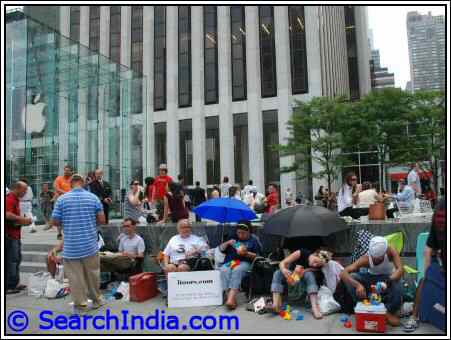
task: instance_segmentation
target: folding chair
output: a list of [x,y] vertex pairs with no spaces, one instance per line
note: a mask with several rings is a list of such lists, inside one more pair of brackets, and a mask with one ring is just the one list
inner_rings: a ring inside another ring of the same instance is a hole
[[425,266],[424,259],[424,253],[426,245],[427,240],[429,235],[429,232],[423,232],[418,235],[417,239],[416,254],[417,276],[417,282],[416,280],[417,285],[418,285],[420,281],[424,276],[424,264]]

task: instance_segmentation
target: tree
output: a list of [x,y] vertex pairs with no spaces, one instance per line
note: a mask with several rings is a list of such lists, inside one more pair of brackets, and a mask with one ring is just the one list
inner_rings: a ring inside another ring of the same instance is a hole
[[[308,102],[303,102],[297,101],[291,120],[288,123],[288,128],[290,135],[285,145],[279,145],[275,148],[280,152],[281,157],[288,156],[295,156],[301,161],[296,161],[290,166],[281,168],[281,172],[295,172],[298,178],[302,179],[310,175],[314,178],[327,178],[327,184],[330,193],[332,182],[337,178],[341,171],[342,166],[346,163],[347,159],[340,151],[343,146],[343,132],[341,128],[350,104],[342,97],[337,98],[321,97],[316,97]],[[303,167],[304,163],[311,164],[312,160],[319,165],[319,170],[306,174]]]
[[387,89],[372,92],[354,104],[346,118],[344,123],[348,132],[345,136],[345,145],[353,151],[377,151],[378,159],[382,169],[382,177],[383,181],[382,186],[385,187],[385,168],[386,164],[394,165],[404,163],[411,160],[412,154],[416,147],[416,145],[410,143],[409,137],[407,133],[407,126],[412,122],[413,118],[411,114],[413,105],[413,99],[411,93],[394,88],[387,88]]
[[413,97],[413,109],[410,114],[411,116],[410,120],[414,122],[411,138],[411,143],[417,146],[416,152],[413,156],[416,161],[428,160],[432,171],[434,188],[435,192],[438,192],[438,173],[439,161],[443,156],[442,152],[445,150],[446,142],[446,121],[445,94],[440,91],[417,91]]

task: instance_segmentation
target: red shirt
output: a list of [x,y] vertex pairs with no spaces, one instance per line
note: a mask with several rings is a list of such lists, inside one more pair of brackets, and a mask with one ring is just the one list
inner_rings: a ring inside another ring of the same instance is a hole
[[[18,216],[20,216],[20,209],[19,200],[15,193],[11,192],[7,194],[6,199],[6,212],[9,212],[14,214]],[[6,223],[6,229],[8,237],[15,240],[20,240],[21,238],[21,226],[19,225],[15,225],[15,221],[6,220],[5,225]]]
[[270,193],[267,197],[267,203],[268,207],[267,208],[267,212],[271,213],[272,211],[278,207],[279,203],[279,195],[277,191]]
[[167,176],[158,176],[155,178],[154,187],[155,187],[154,192],[154,199],[157,200],[163,200],[167,192],[167,187],[171,182],[172,184],[172,179],[171,177],[166,175]]
[[149,202],[153,202],[154,196],[153,198],[154,194],[154,184],[150,185],[149,185],[147,189],[147,198]]

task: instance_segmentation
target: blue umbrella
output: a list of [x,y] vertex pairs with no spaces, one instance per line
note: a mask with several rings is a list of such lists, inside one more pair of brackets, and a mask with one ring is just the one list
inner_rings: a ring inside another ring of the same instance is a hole
[[217,198],[215,199],[211,199],[203,203],[194,209],[193,210],[198,216],[221,223],[237,222],[241,220],[252,220],[256,218],[256,215],[246,204],[239,200],[230,198]]

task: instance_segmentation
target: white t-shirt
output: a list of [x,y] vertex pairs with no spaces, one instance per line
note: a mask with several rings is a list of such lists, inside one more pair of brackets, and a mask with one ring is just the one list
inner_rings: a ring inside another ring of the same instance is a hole
[[135,255],[146,252],[145,251],[145,245],[144,241],[141,236],[135,234],[133,238],[129,238],[131,237],[127,236],[121,238],[120,241],[118,249],[121,252],[126,252]]
[[220,186],[221,193],[221,197],[229,197],[229,189],[233,186],[229,183],[222,183]]
[[170,257],[170,262],[176,264],[181,260],[186,259],[186,253],[191,252],[198,250],[204,250],[208,249],[208,246],[204,240],[204,239],[198,236],[191,234],[188,238],[183,238],[179,235],[176,235],[171,238],[163,252],[166,255]]
[[375,189],[369,189],[363,191],[359,193],[358,198],[358,206],[361,208],[367,208],[372,204],[374,204],[377,200],[377,195],[378,195]]
[[416,189],[419,194],[421,194],[421,181],[419,176],[415,169],[412,169],[409,173],[407,179],[407,184],[413,188],[415,186],[413,186],[414,184],[417,188]]
[[344,184],[343,188],[340,189],[338,194],[337,203],[338,211],[339,213],[345,209],[353,206],[352,197],[352,187],[347,184]]

